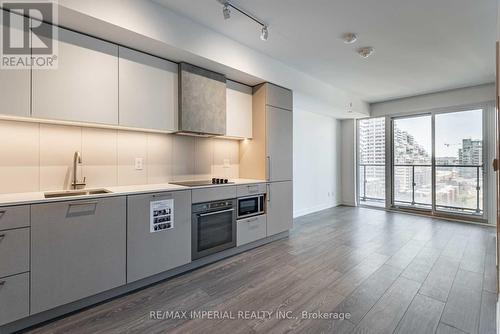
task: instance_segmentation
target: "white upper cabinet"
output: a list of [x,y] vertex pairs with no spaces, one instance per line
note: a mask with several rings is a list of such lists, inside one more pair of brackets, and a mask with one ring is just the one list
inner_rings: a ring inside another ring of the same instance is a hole
[[177,131],[178,99],[178,65],[169,61],[120,46],[119,51],[119,126],[170,131]]
[[226,137],[247,138],[252,138],[252,89],[251,87],[227,80],[226,99]]
[[[0,99],[1,103],[0,108],[0,114],[6,115],[28,117],[30,116],[30,69],[0,69]],[[12,13],[10,13],[11,17],[11,22],[18,19],[21,23],[20,26],[22,26],[22,20],[27,19],[22,16]],[[17,24],[12,24],[11,29],[16,29]]]
[[36,118],[118,125],[118,46],[114,44],[61,28],[58,28],[58,39],[54,42],[58,44],[58,69],[32,69],[32,116]]

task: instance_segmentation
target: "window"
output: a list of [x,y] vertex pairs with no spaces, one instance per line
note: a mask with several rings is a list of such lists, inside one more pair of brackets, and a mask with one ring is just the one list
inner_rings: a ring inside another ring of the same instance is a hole
[[449,212],[460,212],[482,214],[483,210],[483,145],[482,110],[472,110],[435,115],[435,146],[436,164],[435,168],[436,182],[436,209]]
[[358,177],[358,203],[366,205],[385,206],[385,117],[377,118],[358,120]]

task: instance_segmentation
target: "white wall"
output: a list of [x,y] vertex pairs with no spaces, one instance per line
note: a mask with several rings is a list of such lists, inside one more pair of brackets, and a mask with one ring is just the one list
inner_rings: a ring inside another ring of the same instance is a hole
[[355,161],[356,157],[356,121],[352,119],[340,120],[341,126],[341,204],[352,206],[356,206],[356,165]]
[[340,203],[340,147],[341,143],[340,132],[340,122],[334,118],[310,112],[294,107],[293,144],[294,189],[293,204],[295,217],[335,206]]
[[370,116],[376,116],[389,115],[443,108],[454,106],[467,105],[495,100],[495,84],[482,85],[422,95],[383,102],[370,104]]

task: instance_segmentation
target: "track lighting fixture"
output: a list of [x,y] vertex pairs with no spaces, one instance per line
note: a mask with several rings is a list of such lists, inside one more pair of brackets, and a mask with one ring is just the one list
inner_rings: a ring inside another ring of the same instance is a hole
[[229,19],[231,14],[231,11],[228,4],[225,4],[223,8],[223,16],[225,20]]
[[222,10],[224,19],[226,20],[230,19],[231,15],[231,9],[233,9],[240,13],[244,15],[261,26],[261,32],[260,39],[263,41],[267,41],[269,36],[268,25],[245,10],[233,4],[228,0],[218,0],[219,3],[223,5],[223,9]]
[[267,26],[263,26],[261,32],[260,39],[263,41],[267,41],[268,37],[268,31]]

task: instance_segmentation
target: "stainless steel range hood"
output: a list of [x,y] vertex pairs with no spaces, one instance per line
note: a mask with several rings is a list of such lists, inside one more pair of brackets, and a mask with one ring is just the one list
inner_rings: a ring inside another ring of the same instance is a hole
[[179,98],[178,133],[182,134],[200,136],[210,136],[225,135],[226,129],[226,79],[224,75],[217,73],[185,63],[179,63]]

